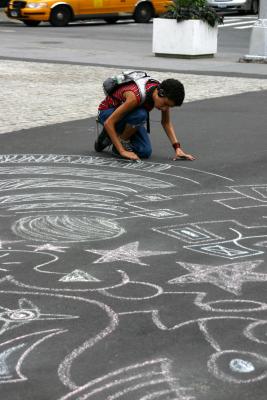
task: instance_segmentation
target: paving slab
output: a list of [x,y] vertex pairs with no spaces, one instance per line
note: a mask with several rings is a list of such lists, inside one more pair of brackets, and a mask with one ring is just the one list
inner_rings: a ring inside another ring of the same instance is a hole
[[134,163],[114,158],[109,152],[94,153],[94,118],[72,121],[0,135],[0,177],[0,218],[1,262],[0,295],[1,317],[0,366],[1,398],[8,400],[126,399],[203,400],[266,399],[267,358],[266,337],[266,283],[267,279],[266,262],[267,233],[266,134],[265,110],[267,90],[187,103],[172,114],[183,147],[197,156],[195,162],[171,161],[172,150],[160,128],[158,113],[151,113],[153,156],[151,160]]
[[[67,64],[47,63],[7,60],[1,60],[0,67],[0,84],[1,88],[0,99],[0,109],[6,112],[0,112],[0,134],[24,129],[91,117],[96,115],[97,107],[103,97],[102,83],[105,78],[121,72],[122,68],[114,68]],[[185,102],[221,97],[241,93],[267,90],[267,79],[261,79],[257,77],[239,77],[217,76],[190,74],[150,70],[150,75],[157,79],[175,78],[181,80],[185,86],[186,95]]]

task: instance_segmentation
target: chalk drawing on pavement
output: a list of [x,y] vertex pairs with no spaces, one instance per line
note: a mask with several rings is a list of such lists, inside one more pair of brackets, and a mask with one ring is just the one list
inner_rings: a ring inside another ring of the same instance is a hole
[[28,334],[16,337],[17,338],[0,343],[0,384],[13,383],[29,380],[21,371],[25,360],[35,348],[43,342],[51,338],[56,335],[59,335],[65,332],[64,330],[56,329],[49,330],[39,331],[32,333]]
[[157,209],[157,210],[137,211],[133,211],[132,214],[140,216],[158,219],[172,218],[179,217],[185,217],[187,214],[182,213],[174,210],[164,209]]
[[178,264],[189,271],[187,275],[182,275],[169,281],[170,284],[206,283],[212,284],[224,290],[239,296],[242,290],[242,285],[247,282],[267,282],[267,273],[261,273],[254,271],[265,261],[261,260],[255,260],[253,261],[246,261],[227,264],[219,265],[218,266],[210,265],[194,264],[178,262]]
[[70,319],[74,319],[78,317],[76,316],[65,314],[59,314],[55,313],[55,314],[49,313],[51,314],[42,313],[40,309],[29,300],[24,298],[20,298],[18,304],[19,307],[15,309],[11,309],[1,306],[0,307],[0,321],[2,321],[2,325],[0,331],[0,335],[4,333],[4,332],[8,330],[13,329],[21,325],[26,324],[35,320],[53,320]]
[[[266,304],[264,297],[267,276],[264,259],[267,236],[266,226],[254,225],[261,217],[261,208],[257,207],[257,219],[248,212],[256,206],[266,204],[266,184],[225,186],[233,179],[215,173],[169,164],[147,162],[135,163],[107,158],[69,155],[0,155],[0,218],[4,228],[1,232],[0,277],[1,308],[0,313],[0,383],[25,379],[23,367],[29,365],[27,379],[34,381],[36,377],[32,360],[47,354],[43,359],[48,376],[38,381],[52,399],[52,390],[47,382],[56,383],[60,399],[137,398],[141,400],[166,399],[199,400],[200,393],[193,387],[188,387],[188,381],[179,368],[182,359],[185,371],[190,363],[197,371],[200,386],[205,381],[208,392],[210,379],[219,383],[248,384],[266,379]],[[195,360],[187,343],[192,340],[203,346],[200,359]],[[249,210],[244,219],[238,211],[245,207]],[[45,341],[37,348],[40,337],[52,337]],[[203,209],[203,220],[199,221],[199,208]],[[223,220],[218,216],[223,209]],[[206,187],[207,177],[211,186]]]
[[152,194],[136,195],[139,197],[145,200],[146,201],[153,201],[151,202],[158,201],[162,201],[169,200],[173,197],[169,196],[168,196],[158,193],[154,193]]
[[[152,228],[152,230],[188,243],[189,245],[183,247],[190,250],[210,255],[233,259],[254,256],[264,254],[264,251],[247,247],[239,242],[249,240],[267,237],[267,231],[265,226],[249,227],[243,225],[237,221],[233,220],[224,220],[220,221],[205,221],[196,223],[159,227],[161,228]],[[232,236],[233,238],[229,240],[221,240],[227,237]],[[255,234],[250,234],[253,229]]]
[[185,248],[202,253],[221,257],[230,259],[232,260],[238,258],[263,254],[264,252],[251,249],[242,245],[234,240],[229,241],[225,241],[214,244],[204,245],[185,246]]
[[233,191],[233,194],[239,194],[235,197],[232,196],[230,197],[218,200],[213,200],[218,203],[224,206],[233,210],[237,210],[242,209],[260,207],[267,207],[267,184],[264,185],[246,185],[232,186],[228,187]]
[[60,278],[59,281],[66,282],[99,282],[99,279],[96,278],[86,272],[79,269],[75,269],[75,270],[68,274],[64,275],[64,277]]
[[177,399],[190,400],[195,400],[194,396],[190,395],[190,387],[186,388],[179,385],[179,380],[171,375],[171,361],[167,359],[155,359],[127,366],[111,372],[73,390],[73,391],[62,397],[58,400],[73,400],[79,398],[83,399],[96,398],[94,395],[100,396],[107,399],[112,400],[119,398],[126,398],[134,394],[135,398],[146,400],[160,398],[173,400]]
[[45,251],[50,252],[50,251],[54,252],[58,252],[63,253],[66,251],[63,249],[67,249],[69,247],[65,246],[56,246],[49,243],[46,243],[46,244],[38,246],[39,245],[27,245],[27,247],[32,247],[35,249],[32,251],[36,252],[40,252]]
[[107,239],[117,237],[121,235],[125,232],[115,221],[100,217],[94,217],[62,215],[44,215],[35,217],[30,216],[24,217],[15,222],[12,227],[12,231],[18,236],[28,240],[59,243],[87,241],[101,239]]
[[206,242],[222,239],[223,238],[210,232],[197,224],[193,223],[187,225],[185,224],[179,225],[166,226],[158,228],[153,228],[154,231],[158,232],[171,237],[179,239],[187,243],[191,243]]
[[140,260],[140,258],[154,256],[159,255],[174,254],[174,251],[169,251],[147,250],[139,250],[139,243],[138,241],[132,242],[114,249],[109,250],[87,249],[86,251],[103,256],[99,258],[93,263],[109,263],[119,261],[127,262],[145,266],[148,265]]
[[254,322],[247,326],[244,332],[244,335],[250,339],[250,340],[258,343],[267,344],[267,322],[266,320],[264,321],[258,321]]
[[232,383],[239,383],[237,384],[247,383],[245,384],[256,382],[266,378],[267,376],[267,358],[256,353],[248,352],[244,351],[228,350],[223,351],[219,352],[213,354],[208,361],[208,369],[213,375],[219,379]]
[[254,245],[256,246],[263,247],[267,247],[267,241],[261,241],[263,242],[259,242]]

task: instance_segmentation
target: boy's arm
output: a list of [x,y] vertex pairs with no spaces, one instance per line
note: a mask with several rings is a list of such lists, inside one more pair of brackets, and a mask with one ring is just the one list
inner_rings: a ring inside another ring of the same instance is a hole
[[165,111],[162,111],[162,115],[161,122],[162,126],[168,137],[173,147],[175,152],[175,157],[172,159],[175,160],[178,158],[184,158],[190,160],[195,160],[195,157],[190,154],[185,153],[182,149],[181,150],[180,144],[177,139],[173,125],[170,119],[170,113],[169,109]]
[[118,122],[127,114],[138,106],[138,102],[133,92],[127,92],[124,94],[125,98],[125,102],[118,107],[107,119],[104,124],[104,126],[112,142],[121,156],[128,159],[135,160],[139,160],[139,157],[133,152],[125,150],[121,143],[115,127]]

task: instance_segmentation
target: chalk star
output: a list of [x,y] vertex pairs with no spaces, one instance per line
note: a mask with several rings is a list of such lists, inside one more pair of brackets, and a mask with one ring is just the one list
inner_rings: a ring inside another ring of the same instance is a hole
[[86,250],[86,251],[101,255],[103,256],[98,259],[93,263],[98,263],[122,261],[133,263],[141,265],[149,265],[142,262],[138,258],[159,255],[176,253],[172,251],[138,251],[139,242],[137,240],[136,242],[132,242],[114,249],[110,250],[95,250],[97,249]]
[[32,245],[28,245],[28,247],[35,247],[35,248],[34,252],[43,251],[50,251],[61,252],[65,252],[65,251],[61,249],[65,249],[69,247],[59,246],[55,246],[48,243],[43,245],[37,246]]
[[167,283],[173,284],[194,283],[210,283],[215,285],[226,291],[237,295],[241,294],[242,286],[243,282],[250,282],[267,281],[267,274],[254,272],[254,271],[264,260],[256,260],[254,261],[246,261],[221,265],[217,266],[187,263],[177,262],[184,268],[191,272],[190,273],[171,280]]

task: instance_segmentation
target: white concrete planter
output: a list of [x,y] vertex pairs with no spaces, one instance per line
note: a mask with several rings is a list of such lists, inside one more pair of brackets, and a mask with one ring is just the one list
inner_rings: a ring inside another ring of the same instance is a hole
[[214,27],[209,26],[207,23],[200,20],[189,20],[178,22],[174,19],[156,18],[153,21],[153,53],[158,56],[166,56],[189,57],[213,56],[217,51],[217,34],[218,30],[217,25]]

